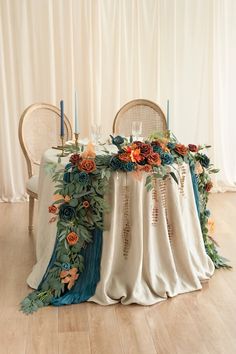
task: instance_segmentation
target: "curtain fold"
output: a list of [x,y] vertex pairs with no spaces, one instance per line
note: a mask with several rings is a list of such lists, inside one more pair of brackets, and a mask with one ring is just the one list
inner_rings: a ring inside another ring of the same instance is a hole
[[27,106],[35,102],[46,102],[59,106],[60,98],[65,100],[65,112],[72,120],[74,103],[74,90],[78,91],[80,128],[82,137],[89,136],[91,123],[101,123],[104,135],[110,133],[115,115],[122,105],[134,98],[144,98],[155,101],[166,111],[166,100],[170,99],[170,126],[180,141],[186,143],[213,144],[211,154],[217,167],[222,168],[216,183],[217,190],[234,190],[236,181],[236,169],[232,153],[236,145],[233,135],[236,126],[233,109],[236,75],[235,63],[236,53],[236,25],[234,20],[236,13],[236,5],[234,0],[118,0],[70,0],[66,1],[44,0],[39,1],[27,0],[16,0],[6,1],[0,0],[0,154],[0,201],[13,201],[26,200],[25,187],[26,169],[24,159],[19,146],[17,132],[20,115]]

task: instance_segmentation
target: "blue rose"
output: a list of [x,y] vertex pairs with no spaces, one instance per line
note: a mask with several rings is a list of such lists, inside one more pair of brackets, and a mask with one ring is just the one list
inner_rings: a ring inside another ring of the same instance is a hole
[[72,163],[68,163],[67,165],[66,163],[65,170],[68,170],[73,166]]
[[211,214],[209,209],[206,209],[204,212],[205,216],[207,217],[211,216],[209,215]]
[[163,153],[163,151],[161,147],[157,145],[155,145],[153,146],[153,150],[155,153],[159,153],[159,154]]
[[200,162],[203,167],[208,168],[210,163],[210,160],[207,155],[203,154],[201,155],[200,156]]
[[175,148],[176,144],[171,142],[170,141],[167,145],[168,148],[172,150]]
[[136,164],[132,162],[126,162],[128,163],[124,163],[123,162],[122,167],[125,172],[130,172],[134,170]]
[[71,268],[71,264],[67,262],[63,262],[65,263],[62,263],[62,268],[66,270],[69,270]]
[[173,163],[174,159],[172,155],[168,153],[164,153],[162,154],[161,155],[162,164],[164,165],[169,165]]
[[86,186],[88,184],[89,180],[89,175],[85,172],[83,171],[79,173],[76,173],[75,177],[74,177],[76,181],[80,183],[81,185]]
[[115,145],[120,145],[124,143],[124,138],[118,135],[118,136],[115,137],[111,136],[112,139],[112,143]]
[[110,165],[111,169],[116,170],[121,169],[122,164],[118,157],[116,156],[115,156],[111,158],[109,165]]
[[65,221],[70,221],[74,219],[75,217],[75,209],[71,206],[66,203],[64,205],[63,203],[60,207],[59,215],[60,219],[64,220]]

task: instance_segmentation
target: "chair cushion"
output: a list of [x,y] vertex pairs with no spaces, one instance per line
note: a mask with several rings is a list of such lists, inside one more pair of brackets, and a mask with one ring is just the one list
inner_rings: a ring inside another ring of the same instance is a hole
[[36,194],[38,194],[38,182],[39,176],[37,175],[35,175],[31,177],[26,183],[26,188],[31,191],[35,193]]

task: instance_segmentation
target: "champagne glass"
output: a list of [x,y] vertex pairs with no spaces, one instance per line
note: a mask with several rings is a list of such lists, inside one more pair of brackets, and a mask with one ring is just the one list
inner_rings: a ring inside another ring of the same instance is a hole
[[140,121],[133,121],[132,124],[132,134],[134,142],[136,140],[138,140],[142,133],[142,122]]
[[101,125],[97,124],[93,124],[91,127],[91,135],[92,141],[96,146],[99,142],[101,137]]

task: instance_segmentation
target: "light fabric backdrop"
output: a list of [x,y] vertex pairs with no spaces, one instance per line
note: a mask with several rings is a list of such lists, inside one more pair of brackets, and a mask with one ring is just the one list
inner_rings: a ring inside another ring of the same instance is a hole
[[27,106],[36,102],[45,102],[58,105],[61,98],[65,100],[65,111],[72,119],[74,90],[78,91],[80,128],[82,136],[88,136],[91,122],[102,123],[104,134],[110,132],[115,114],[124,103],[135,98],[144,98],[158,102],[165,112],[167,99],[170,99],[170,127],[182,143],[205,143],[214,145],[211,154],[216,165],[221,168],[216,187],[219,190],[234,190],[236,185],[236,165],[234,155],[236,150],[234,106],[236,87],[236,2],[232,0],[54,0],[0,0],[0,197],[2,201],[19,201],[25,199],[25,188],[26,166],[19,146],[17,132],[20,115]]

